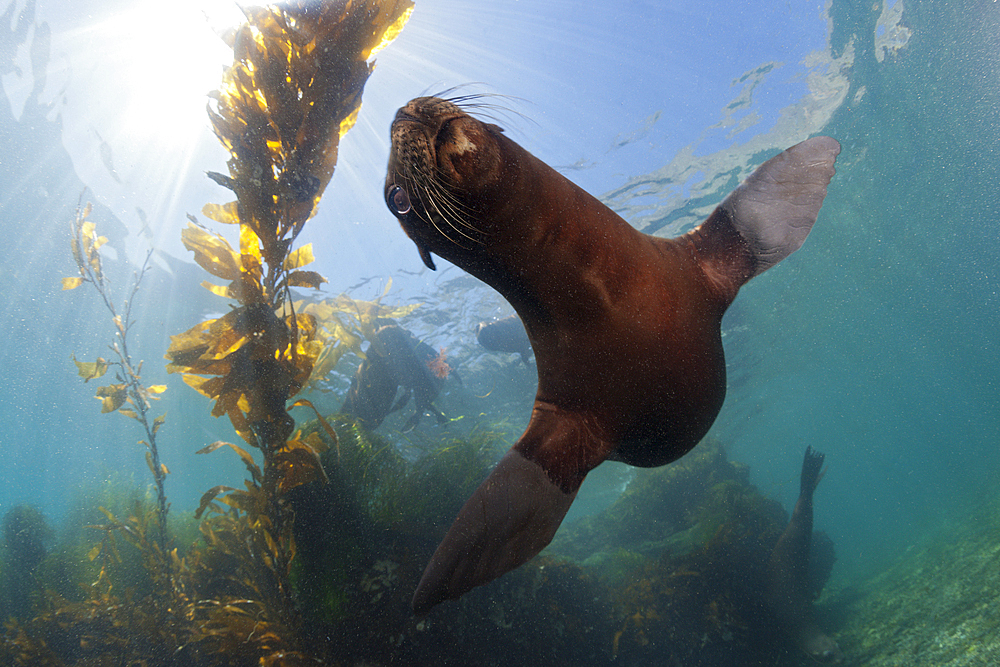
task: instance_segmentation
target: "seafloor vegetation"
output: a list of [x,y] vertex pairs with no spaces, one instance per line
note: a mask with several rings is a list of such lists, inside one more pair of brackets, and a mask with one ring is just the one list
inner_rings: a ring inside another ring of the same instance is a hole
[[[548,554],[420,620],[412,618],[408,603],[425,563],[457,510],[506,444],[499,434],[484,430],[442,443],[414,462],[404,460],[387,441],[342,418],[331,418],[340,444],[322,455],[329,481],[298,485],[287,497],[295,514],[295,557],[290,574],[296,618],[280,617],[280,600],[263,588],[274,580],[267,552],[253,553],[255,537],[241,512],[216,513],[196,523],[173,512],[168,528],[178,546],[165,557],[154,539],[156,500],[121,480],[82,493],[75,514],[56,538],[36,510],[20,507],[8,513],[3,580],[25,582],[26,591],[5,586],[4,614],[10,616],[0,650],[4,665],[144,664],[148,665],[357,664],[531,665],[672,664],[736,665],[771,664],[796,654],[753,598],[757,570],[787,521],[786,513],[747,483],[745,469],[727,461],[719,444],[706,443],[677,465],[640,473],[617,503],[602,513],[567,527]],[[329,437],[315,421],[302,429]]]
[[979,497],[982,502],[960,518],[947,523],[919,544],[912,546],[900,560],[887,570],[856,586],[839,590],[830,596],[830,603],[843,623],[839,629],[841,645],[854,664],[876,667],[899,667],[913,665],[933,665],[937,667],[986,667],[1000,664],[1000,496],[995,489]]

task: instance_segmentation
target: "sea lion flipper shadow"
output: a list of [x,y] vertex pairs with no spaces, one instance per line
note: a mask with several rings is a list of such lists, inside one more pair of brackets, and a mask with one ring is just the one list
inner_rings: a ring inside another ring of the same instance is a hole
[[[809,139],[790,148],[764,163],[723,201],[705,224],[720,224],[719,216],[723,217],[744,240],[750,255],[749,275],[741,277],[743,281],[764,272],[800,248],[816,220],[826,194],[828,185],[835,173],[834,162],[840,151],[840,143],[829,137],[822,136]],[[726,254],[727,261],[732,261],[732,254]]]
[[414,594],[412,605],[415,614],[421,616],[442,601],[458,597],[475,587],[484,584],[517,567],[533,557],[550,542],[576,495],[576,491],[566,492],[552,481],[540,465],[526,458],[517,449],[510,449],[490,475],[469,498],[430,561]]

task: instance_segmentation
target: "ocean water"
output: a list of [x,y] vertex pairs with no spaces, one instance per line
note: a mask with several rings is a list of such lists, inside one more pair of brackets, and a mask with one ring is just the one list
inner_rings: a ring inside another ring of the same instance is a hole
[[[400,323],[445,356],[460,379],[448,378],[436,403],[452,421],[443,427],[426,415],[412,434],[400,431],[412,407],[388,419],[376,432],[411,461],[448,438],[495,431],[511,444],[527,422],[535,384],[533,366],[483,350],[475,342],[475,323],[513,312],[496,293],[443,260],[429,273],[381,200],[390,121],[395,109],[416,95],[451,88],[497,95],[494,116],[510,135],[648,233],[673,237],[698,223],[753,168],[780,150],[815,134],[833,135],[843,147],[821,216],[802,251],[744,287],[723,323],[729,383],[725,405],[710,434],[764,495],[792,509],[805,446],[825,452],[827,469],[816,496],[815,526],[830,536],[838,554],[831,581],[844,586],[864,582],[966,519],[997,489],[1000,456],[1000,4],[983,0],[807,3],[660,2],[496,2],[485,8],[457,2],[418,0],[411,21],[378,58],[357,124],[343,139],[336,174],[300,242],[312,242],[327,294],[421,306]],[[100,299],[88,286],[62,292],[59,279],[76,273],[69,242],[75,207],[91,201],[116,304],[120,306],[148,248],[152,264],[133,300],[132,355],[144,361],[143,381],[168,387],[154,409],[167,415],[159,439],[172,515],[190,517],[204,492],[218,484],[240,487],[246,471],[236,456],[194,454],[210,441],[237,439],[228,421],[211,417],[209,402],[164,369],[169,337],[230,306],[198,285],[206,276],[179,242],[183,225],[208,202],[224,203],[226,195],[203,172],[224,170],[226,155],[208,127],[205,96],[231,55],[214,31],[233,21],[232,8],[179,4],[175,11],[141,0],[101,3],[11,2],[0,25],[0,215],[6,250],[0,273],[0,514],[30,503],[58,530],[94,488],[146,489],[150,481],[137,424],[123,416],[100,414],[93,381],[84,384],[71,360],[108,356],[115,329]],[[607,509],[635,475],[623,465],[605,464],[587,480],[567,522]],[[311,400],[327,415],[338,411],[359,359],[348,356]]]

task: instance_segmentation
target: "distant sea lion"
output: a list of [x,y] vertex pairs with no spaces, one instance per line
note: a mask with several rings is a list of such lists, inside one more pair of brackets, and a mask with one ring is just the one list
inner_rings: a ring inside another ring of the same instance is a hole
[[702,225],[677,239],[656,238],[637,231],[607,207],[507,137],[500,127],[471,117],[454,101],[422,96],[398,110],[391,127],[392,144],[384,190],[386,203],[431,269],[435,252],[497,289],[521,316],[537,360],[538,390],[527,430],[469,499],[428,564],[412,601],[418,616],[525,563],[549,543],[589,471],[607,459],[648,467],[666,464],[688,452],[710,428],[723,402],[726,384],[720,320],[742,284],[799,248],[816,220],[841,147],[828,136],[810,139],[769,160],[728,196]]
[[521,319],[516,314],[497,320],[485,321],[478,324],[477,329],[477,340],[481,346],[491,351],[511,353],[518,353],[522,362],[527,365],[531,350],[531,345]]
[[[430,346],[422,342],[399,325],[384,325],[375,331],[365,359],[359,366],[340,412],[354,416],[370,430],[376,429],[388,415],[406,406],[412,395],[415,399],[416,410],[403,427],[404,432],[414,428],[423,414],[432,413],[440,424],[448,420],[433,404],[444,383],[444,378],[435,373],[431,363],[439,356]],[[397,401],[396,396],[401,386],[403,391]]]
[[800,484],[800,493],[789,523],[776,545],[768,562],[764,592],[766,605],[800,648],[816,661],[825,664],[839,663],[843,657],[838,644],[818,627],[814,618],[809,578],[810,555],[813,530],[813,494],[822,476],[821,471],[825,455],[807,447],[803,463]]

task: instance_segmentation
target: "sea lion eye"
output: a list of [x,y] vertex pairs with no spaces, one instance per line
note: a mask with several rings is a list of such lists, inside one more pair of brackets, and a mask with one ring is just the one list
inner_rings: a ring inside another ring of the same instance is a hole
[[408,193],[401,187],[394,184],[387,194],[386,201],[389,208],[395,215],[399,216],[407,214],[412,208]]

